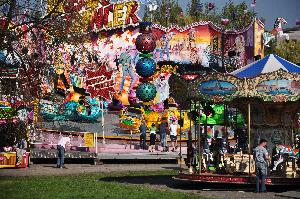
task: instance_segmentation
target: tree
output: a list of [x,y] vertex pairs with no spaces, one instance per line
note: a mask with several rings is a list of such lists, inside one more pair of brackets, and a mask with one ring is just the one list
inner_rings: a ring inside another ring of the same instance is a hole
[[202,9],[201,11],[200,6],[202,5],[200,1],[201,0],[192,0],[190,5],[188,7],[188,15],[192,17],[194,21],[198,21],[199,20],[202,13]]
[[299,64],[300,62],[300,41],[296,40],[292,40],[290,41],[272,41],[269,47],[265,49],[265,55],[273,53],[293,63]]
[[221,14],[221,17],[224,18],[230,19],[231,23],[229,24],[227,28],[232,29],[243,29],[243,28],[248,26],[252,21],[254,16],[256,14],[248,11],[248,7],[245,1],[241,3],[236,5],[231,1],[225,5]]
[[[90,17],[94,14],[99,1],[95,0],[90,0],[86,1],[80,0],[40,0],[36,1],[28,0],[2,0],[0,3],[0,65],[1,69],[10,70],[18,68],[19,76],[14,79],[0,78],[1,85],[0,92],[0,99],[9,102],[13,105],[16,105],[16,101],[31,102],[37,98],[40,99],[43,95],[41,88],[46,79],[51,80],[50,72],[53,67],[54,61],[59,59],[57,54],[51,52],[55,51],[59,53],[59,48],[66,44],[79,45],[90,38],[91,34],[90,25]],[[25,124],[18,122],[17,124],[9,123],[5,125],[1,125],[0,133],[1,141],[4,140],[4,144],[13,144],[15,138],[19,139],[24,138],[26,131]],[[15,107],[11,110],[15,111]]]
[[[28,0],[24,1],[20,0],[3,0],[0,4],[0,50],[5,56],[1,61],[5,63],[0,67],[19,67],[21,75],[17,80],[19,86],[18,92],[12,92],[9,96],[23,96],[23,101],[31,101],[36,97],[40,97],[40,86],[44,77],[51,67],[52,61],[58,59],[53,55],[50,52],[60,48],[62,44],[82,45],[83,42],[89,40],[91,36],[90,23],[91,16],[94,14],[99,1],[93,0],[84,1],[82,0],[44,0],[34,1]],[[10,64],[7,64],[7,59],[10,55],[14,61]]]
[[[255,13],[248,11],[248,5],[244,2],[238,4],[234,4],[231,0],[224,6],[219,13],[218,10],[213,3],[202,3],[201,0],[191,0],[187,7],[186,13],[184,16],[182,9],[178,3],[172,0],[168,0],[162,1],[158,1],[158,9],[154,13],[154,18],[153,22],[166,26],[170,24],[174,23],[180,26],[184,26],[198,21],[210,21],[217,25],[221,26],[221,18],[227,18],[232,22],[225,28],[231,29],[235,29],[239,30],[242,29],[251,23],[252,20],[255,15]],[[145,14],[144,20],[149,19],[148,10],[146,7],[145,11],[146,15]],[[166,17],[166,13],[170,13],[169,17]]]
[[[160,25],[167,26],[173,24],[185,25],[184,22],[184,18],[183,11],[178,2],[179,1],[171,0],[159,0],[161,1],[157,1],[158,6],[157,10],[153,11],[152,16],[153,14],[153,23],[162,24]],[[143,18],[144,21],[149,21],[151,20],[150,17],[149,9],[146,5],[145,10],[145,14]]]

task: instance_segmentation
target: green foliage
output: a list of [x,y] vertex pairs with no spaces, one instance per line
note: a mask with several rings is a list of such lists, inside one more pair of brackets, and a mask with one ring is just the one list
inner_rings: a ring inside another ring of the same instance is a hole
[[[23,199],[30,198],[58,198],[62,199],[67,198],[118,198],[123,199],[128,198],[132,199],[149,198],[169,199],[170,198],[186,199],[203,198],[196,195],[180,192],[173,192],[163,189],[161,190],[157,188],[153,189],[150,185],[146,185],[147,181],[152,182],[157,179],[158,182],[163,179],[172,180],[171,177],[177,173],[174,171],[151,171],[149,172],[133,172],[113,173],[115,172],[105,173],[87,174],[68,176],[48,176],[8,178],[1,178],[0,183],[1,190],[0,194],[0,198],[8,198],[12,199],[17,198]],[[130,184],[135,178],[137,183],[143,183],[140,185]]]
[[[164,25],[162,26],[167,26],[171,24],[185,25],[185,21],[181,14],[183,11],[178,2],[179,1],[171,0],[158,0],[157,3],[158,3],[158,7],[157,10],[153,11],[152,15],[153,17],[153,22],[159,24]],[[146,7],[145,10],[145,14],[143,18],[143,21],[151,21],[151,14],[149,11],[148,7]]]
[[270,42],[270,47],[267,47],[265,50],[266,54],[268,54],[272,53],[277,55],[293,63],[300,63],[300,41],[296,40],[293,40],[289,41],[274,41]]
[[[245,1],[241,3],[236,5],[231,1],[232,2],[227,3],[223,9],[221,16],[224,18],[230,19],[231,21],[227,28],[232,29],[241,29],[244,27],[245,27],[250,24],[252,20],[255,15],[254,13],[248,11],[248,7]],[[244,13],[245,10],[247,10],[247,13]],[[235,18],[234,16],[235,13]]]
[[[158,3],[158,9],[153,12],[153,22],[164,26],[168,26],[171,24],[176,24],[180,26],[184,26],[198,21],[210,21],[217,25],[221,25],[221,18],[227,18],[232,22],[225,28],[230,29],[242,29],[250,24],[252,20],[256,13],[250,12],[246,2],[238,4],[234,4],[231,0],[219,11],[216,7],[210,10],[208,4],[209,3],[204,3],[199,0],[191,0],[184,15],[182,9],[178,3],[178,1],[170,0],[159,0]],[[151,15],[147,7],[145,13],[143,20],[146,21],[151,21]],[[170,16],[166,17],[167,7],[170,11]],[[247,10],[247,12],[244,11]]]

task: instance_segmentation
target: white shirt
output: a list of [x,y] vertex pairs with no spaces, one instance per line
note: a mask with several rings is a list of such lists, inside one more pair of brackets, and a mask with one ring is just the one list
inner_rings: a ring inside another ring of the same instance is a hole
[[177,124],[171,124],[170,127],[170,135],[177,136]]
[[67,147],[65,146],[67,142],[68,143],[70,144],[70,142],[71,142],[69,137],[63,137],[59,140],[58,145],[64,146],[62,147]]

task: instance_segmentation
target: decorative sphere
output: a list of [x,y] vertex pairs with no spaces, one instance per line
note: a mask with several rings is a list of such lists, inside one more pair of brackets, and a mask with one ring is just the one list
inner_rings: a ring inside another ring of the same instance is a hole
[[153,59],[149,58],[143,58],[139,59],[136,65],[136,71],[139,76],[144,77],[149,77],[153,75],[156,69],[156,65]]
[[138,86],[136,90],[136,94],[138,99],[144,102],[148,102],[154,99],[156,95],[157,92],[156,89],[155,85],[151,83],[147,82],[144,82],[142,83]]
[[156,47],[156,42],[154,36],[151,34],[141,34],[137,37],[136,42],[136,49],[141,52],[144,53],[148,53],[153,52]]

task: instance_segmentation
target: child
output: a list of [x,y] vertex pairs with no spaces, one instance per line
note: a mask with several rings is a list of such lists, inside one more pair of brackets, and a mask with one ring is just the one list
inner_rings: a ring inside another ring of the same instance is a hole
[[150,128],[150,147],[149,152],[153,152],[153,151],[155,148],[156,132],[156,128],[154,123],[153,122]]
[[177,125],[175,120],[173,120],[171,125],[170,126],[170,134],[172,146],[172,152],[175,152],[176,148],[175,150],[176,146],[175,148],[175,141],[177,144]]

